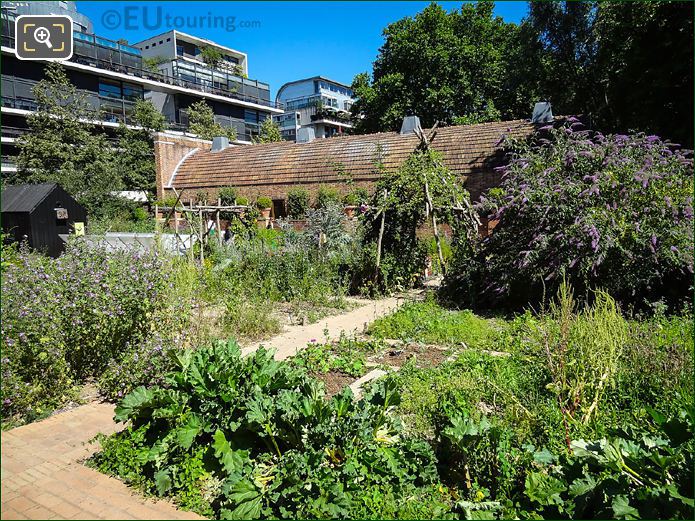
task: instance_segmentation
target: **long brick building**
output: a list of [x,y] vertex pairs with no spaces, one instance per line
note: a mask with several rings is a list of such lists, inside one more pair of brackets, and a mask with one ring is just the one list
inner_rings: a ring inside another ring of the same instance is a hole
[[[220,188],[230,186],[237,188],[237,193],[252,200],[259,196],[266,196],[273,199],[275,216],[282,216],[288,190],[299,184],[314,193],[321,185],[334,186],[344,193],[352,186],[361,186],[372,189],[379,176],[379,164],[389,171],[398,168],[419,143],[419,138],[413,133],[390,132],[315,140],[301,143],[281,142],[248,146],[229,146],[213,151],[211,142],[160,133],[155,138],[155,154],[157,165],[157,189],[159,198],[183,191],[182,200],[193,200],[200,191],[206,191],[213,200]],[[502,153],[499,143],[503,136],[527,138],[536,128],[528,119],[438,128],[432,147],[441,152],[446,166],[463,178],[472,198],[476,200],[488,189],[499,183],[501,175],[493,169],[500,164]]]

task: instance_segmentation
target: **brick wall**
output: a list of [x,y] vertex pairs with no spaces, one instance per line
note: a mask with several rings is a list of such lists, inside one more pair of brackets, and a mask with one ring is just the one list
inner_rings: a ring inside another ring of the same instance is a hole
[[192,153],[196,150],[208,150],[212,147],[210,141],[163,132],[155,133],[154,140],[154,150],[156,170],[156,186],[158,200],[174,192],[165,188],[169,183],[178,165],[188,154]]

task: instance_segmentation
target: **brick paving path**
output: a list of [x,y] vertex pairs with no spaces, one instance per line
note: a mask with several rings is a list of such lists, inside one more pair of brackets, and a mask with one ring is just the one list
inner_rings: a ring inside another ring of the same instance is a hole
[[1,519],[201,519],[196,514],[177,510],[170,502],[150,500],[138,495],[121,482],[85,466],[80,462],[95,452],[98,447],[87,442],[100,432],[110,434],[122,428],[113,421],[113,405],[101,403],[91,403],[72,410],[54,415],[42,421],[16,428],[1,434]]
[[[116,479],[84,466],[81,462],[95,452],[99,447],[88,443],[97,433],[111,434],[124,426],[113,421],[113,405],[94,402],[6,432],[1,435],[1,519],[203,519],[195,514],[178,510],[169,502],[146,499]],[[337,338],[341,331],[361,330],[368,323],[395,310],[403,301],[404,297],[392,297],[375,301],[369,301],[352,311],[322,320],[313,325],[292,327],[272,339],[246,347],[242,352],[249,353],[262,344],[277,348],[276,359],[285,359],[305,347],[310,340],[323,338],[323,329],[328,329],[331,337]]]

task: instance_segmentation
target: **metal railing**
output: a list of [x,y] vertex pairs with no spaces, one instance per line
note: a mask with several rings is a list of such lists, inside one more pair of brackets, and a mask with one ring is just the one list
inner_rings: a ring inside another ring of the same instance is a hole
[[[137,78],[145,79],[168,85],[180,87],[217,95],[228,98],[273,108],[282,108],[282,104],[274,101],[207,85],[200,81],[190,81],[146,69],[141,66],[133,66],[111,60],[105,60],[98,57],[82,54],[76,49],[70,61],[108,71],[116,72]],[[2,46],[14,48],[15,40],[13,36],[6,34],[2,34]]]

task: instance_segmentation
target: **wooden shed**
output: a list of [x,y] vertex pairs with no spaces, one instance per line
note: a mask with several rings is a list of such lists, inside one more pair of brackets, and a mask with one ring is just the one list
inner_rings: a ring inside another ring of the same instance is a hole
[[6,186],[1,195],[1,215],[3,232],[19,242],[26,241],[30,247],[54,257],[59,256],[64,250],[65,244],[59,235],[73,233],[75,223],[82,223],[86,225],[86,211],[76,200],[56,183],[47,183],[43,184]]

